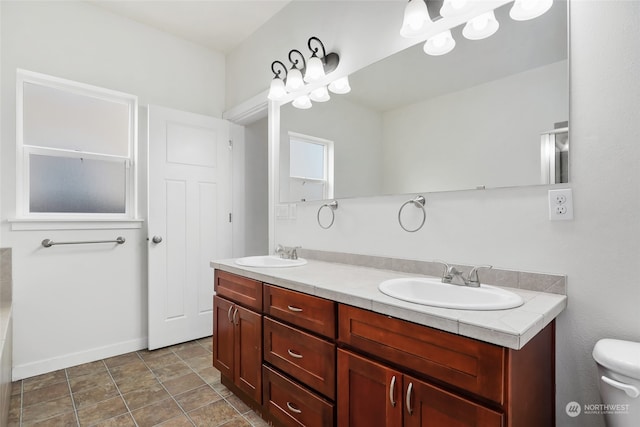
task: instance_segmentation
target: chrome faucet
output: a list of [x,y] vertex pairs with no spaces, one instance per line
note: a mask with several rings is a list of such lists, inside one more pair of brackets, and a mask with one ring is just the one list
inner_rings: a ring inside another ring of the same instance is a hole
[[454,285],[474,287],[480,287],[481,283],[478,274],[478,270],[482,268],[489,269],[493,267],[489,265],[474,266],[471,270],[466,278],[464,277],[464,273],[456,268],[455,266],[451,266],[447,263],[442,261],[437,261],[445,266],[442,277],[442,283],[454,284]]
[[278,244],[274,252],[280,256],[280,258],[286,259],[290,259],[294,260],[298,259],[297,250],[301,248],[300,246],[290,247],[283,246],[279,244]]

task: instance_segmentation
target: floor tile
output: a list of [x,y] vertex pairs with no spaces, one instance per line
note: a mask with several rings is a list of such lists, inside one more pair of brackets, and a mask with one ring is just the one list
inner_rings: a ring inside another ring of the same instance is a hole
[[67,379],[66,374],[64,370],[60,370],[53,372],[49,373],[26,379],[23,382],[23,392],[31,391],[51,385],[61,382],[65,382]]
[[121,393],[124,394],[143,388],[151,387],[157,385],[159,383],[155,376],[150,370],[141,374],[129,377],[126,377],[116,380],[116,384]]
[[22,426],[27,427],[77,427],[77,420],[75,412],[72,411],[40,421],[32,423],[23,423]]
[[22,414],[22,421],[23,425],[33,423],[37,421],[41,421],[64,413],[73,411],[73,407],[70,395],[58,399],[23,407]]
[[109,371],[114,380],[118,381],[120,379],[133,376],[139,375],[149,371],[149,369],[143,361],[138,357],[137,360],[111,368],[109,368]]
[[208,354],[186,359],[183,361],[194,370],[198,371],[209,368],[213,366],[212,353],[206,353]]
[[123,395],[124,400],[131,411],[138,409],[168,398],[171,397],[162,385],[156,381],[155,384],[149,387],[138,389]]
[[81,426],[87,426],[95,424],[126,413],[127,409],[122,398],[119,396],[78,410],[77,412],[79,420]]
[[69,379],[69,384],[72,392],[75,393],[91,388],[104,385],[113,384],[113,380],[107,371],[99,373],[91,374]]
[[157,369],[164,366],[181,362],[181,360],[175,353],[171,352],[161,356],[145,360],[146,365],[152,370]]
[[213,350],[213,341],[212,337],[209,337],[198,340],[196,341],[211,353]]
[[208,385],[203,386],[176,396],[174,398],[184,411],[188,412],[222,399],[223,398]]
[[111,384],[104,384],[96,387],[85,389],[77,393],[73,393],[74,402],[77,409],[78,409],[93,405],[111,398],[119,396],[118,390],[112,382]]
[[11,394],[12,396],[21,394],[22,392],[22,381],[15,381],[17,382],[13,382],[11,386]]
[[203,386],[205,383],[198,375],[191,371],[189,374],[179,377],[174,378],[163,382],[163,385],[172,396]]
[[69,384],[66,382],[61,382],[51,385],[36,389],[32,391],[25,392],[22,397],[23,406],[28,406],[39,403],[58,399],[70,395]]
[[192,343],[192,345],[185,346],[184,348],[178,349],[174,349],[174,353],[184,360],[184,359],[188,359],[199,356],[209,356],[212,354],[200,345],[196,343]]
[[198,375],[207,383],[211,385],[216,384],[220,384],[221,380],[221,375],[220,371],[213,367],[208,368],[204,369],[198,371]]
[[177,417],[173,418],[158,425],[160,427],[193,427],[193,424],[186,415],[185,416],[184,414]]
[[244,414],[251,411],[251,408],[244,403],[240,398],[235,395],[231,394],[231,395],[225,398],[229,404],[231,404],[239,413]]
[[189,412],[189,416],[196,426],[201,427],[211,427],[218,426],[234,419],[239,415],[235,409],[224,400],[221,400]]
[[162,422],[170,420],[184,413],[182,411],[178,406],[173,399],[169,398],[145,407],[132,411],[132,414],[139,427],[147,427],[154,426]]
[[121,415],[105,420],[93,425],[92,427],[137,427],[131,415],[129,413]]
[[192,372],[192,371],[184,362],[180,362],[169,365],[163,366],[153,370],[154,373],[161,382],[164,382],[170,379],[175,378],[186,375]]
[[220,383],[213,383],[215,384],[211,384],[212,388],[222,396],[222,397],[227,398],[227,397],[232,395],[233,394],[227,387]]
[[255,427],[269,427],[269,424],[264,420],[262,418],[256,411],[251,411],[251,412],[244,414],[245,419],[247,419],[252,426]]
[[251,427],[251,425],[246,419],[241,416],[239,416],[221,425],[220,427]]
[[87,375],[97,374],[106,371],[106,367],[103,360],[87,363],[66,369],[69,378],[73,378],[82,376]]
[[150,351],[148,350],[141,350],[137,352],[140,357],[145,361],[154,359],[156,358],[165,356],[169,354],[173,354],[173,350],[169,347],[165,347],[167,348],[163,348],[155,350]]
[[141,360],[136,351],[129,353],[105,359],[104,362],[109,369]]

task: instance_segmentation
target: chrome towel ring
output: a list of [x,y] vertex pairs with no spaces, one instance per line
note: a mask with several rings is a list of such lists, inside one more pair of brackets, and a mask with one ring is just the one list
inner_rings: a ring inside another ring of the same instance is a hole
[[[422,228],[426,220],[426,214],[425,205],[426,201],[423,196],[419,195],[412,199],[405,202],[400,208],[398,212],[398,222],[402,229],[408,232],[416,232]],[[412,204],[418,208],[422,210],[423,217],[421,222],[419,226],[414,229],[410,229],[406,228],[402,222],[401,215],[403,210],[408,204]]]
[[[335,218],[335,211],[338,207],[338,202],[335,200],[331,202],[321,205],[317,213],[317,221],[320,227],[324,229],[328,229],[333,225]],[[326,226],[323,225],[320,220],[320,214],[323,208],[329,208],[331,213],[331,219],[330,223]]]

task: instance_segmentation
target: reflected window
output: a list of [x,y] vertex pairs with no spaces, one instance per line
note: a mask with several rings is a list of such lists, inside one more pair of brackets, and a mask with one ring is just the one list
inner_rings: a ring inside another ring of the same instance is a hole
[[18,208],[22,216],[48,217],[94,218],[98,215],[109,218],[133,218],[135,214],[133,205],[135,144],[137,98],[134,96],[27,71],[18,70],[18,131],[19,173],[22,177],[18,183]]
[[292,199],[301,201],[329,199],[333,197],[333,142],[325,139],[289,132],[289,154],[290,188]]

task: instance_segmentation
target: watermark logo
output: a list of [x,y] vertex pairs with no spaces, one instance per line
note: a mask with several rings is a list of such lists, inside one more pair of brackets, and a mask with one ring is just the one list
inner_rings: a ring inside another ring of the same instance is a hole
[[577,417],[581,412],[581,406],[578,402],[572,401],[567,404],[565,408],[566,414],[570,417]]

